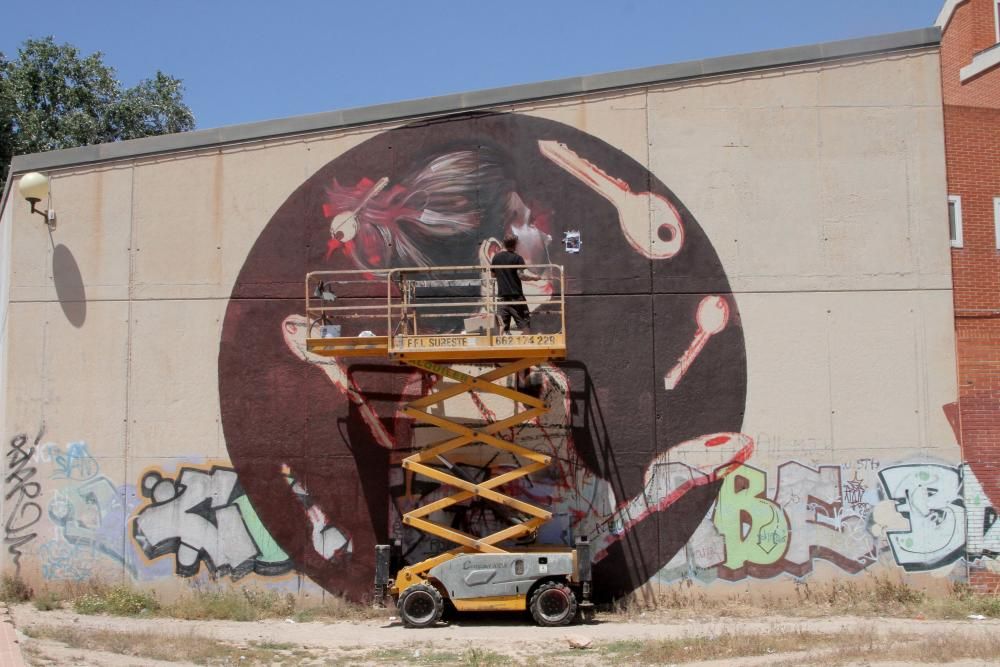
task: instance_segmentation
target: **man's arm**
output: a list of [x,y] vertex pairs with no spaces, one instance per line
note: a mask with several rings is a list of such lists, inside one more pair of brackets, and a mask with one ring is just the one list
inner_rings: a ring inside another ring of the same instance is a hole
[[[526,269],[519,269],[519,275],[522,280],[529,281],[535,281],[544,280],[543,276],[535,273],[532,270],[524,268]],[[522,265],[526,264],[523,258],[519,258],[521,260],[517,263]]]
[[[542,278],[528,269],[522,268],[518,268],[518,275],[522,280],[531,281],[539,280]],[[515,265],[524,266],[526,263],[524,258],[518,255],[514,263]]]

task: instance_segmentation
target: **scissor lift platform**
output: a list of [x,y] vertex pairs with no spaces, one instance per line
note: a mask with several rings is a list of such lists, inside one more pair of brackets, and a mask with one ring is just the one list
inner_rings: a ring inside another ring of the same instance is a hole
[[[494,296],[495,284],[491,273],[481,267],[444,267],[429,269],[397,269],[379,272],[363,271],[331,271],[309,273],[306,283],[306,304],[310,322],[307,350],[314,354],[333,357],[380,356],[398,360],[428,360],[448,362],[505,360],[527,358],[561,359],[565,357],[566,346],[562,268],[556,265],[530,265],[522,268],[538,272],[544,287],[536,294],[528,293],[524,302],[545,319],[543,328],[531,332],[503,333],[497,318],[505,304]],[[463,325],[475,320],[481,325],[469,330]],[[375,332],[362,326],[377,326],[383,331]],[[376,324],[380,315],[384,320],[384,327]]]
[[[537,365],[566,357],[565,309],[562,268],[555,265],[525,265],[537,284],[525,299],[536,325],[531,332],[505,333],[499,330],[498,315],[506,305],[495,296],[495,282],[490,269],[478,266],[387,270],[382,272],[335,271],[309,273],[306,282],[306,305],[310,323],[306,349],[312,354],[330,357],[386,357],[441,377],[431,394],[409,402],[402,412],[416,422],[441,428],[449,436],[406,457],[401,463],[407,474],[423,475],[455,490],[452,494],[406,512],[403,524],[455,544],[454,548],[392,573],[388,545],[377,549],[376,598],[393,595],[404,623],[412,628],[433,625],[440,618],[446,597],[459,610],[530,610],[538,623],[548,626],[570,623],[578,611],[577,590],[589,606],[590,588],[590,555],[585,539],[574,549],[564,546],[509,547],[514,540],[529,538],[551,517],[551,511],[502,493],[503,486],[549,466],[551,457],[499,436],[548,412],[545,402],[508,381]],[[493,503],[516,516],[509,525],[488,535],[474,535],[432,520],[433,514],[475,498]],[[465,480],[446,457],[469,445],[486,446],[510,454],[519,466],[483,481]],[[443,403],[450,398],[465,394],[490,394],[511,400],[515,406],[510,416],[474,426],[445,415]],[[476,375],[451,367],[452,363],[496,365]]]

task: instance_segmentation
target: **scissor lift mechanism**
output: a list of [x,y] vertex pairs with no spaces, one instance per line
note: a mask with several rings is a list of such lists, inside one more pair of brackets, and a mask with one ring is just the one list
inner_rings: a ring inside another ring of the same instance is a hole
[[[563,625],[576,616],[578,593],[585,607],[590,605],[590,557],[587,539],[579,538],[575,549],[565,546],[510,548],[509,542],[532,536],[552,516],[550,511],[502,493],[502,486],[547,467],[552,458],[497,435],[539,417],[549,410],[541,399],[507,385],[507,380],[536,365],[565,357],[565,307],[562,268],[555,265],[530,265],[523,268],[545,277],[554,294],[527,298],[529,305],[538,305],[536,320],[544,320],[541,332],[507,335],[498,330],[496,314],[503,304],[496,299],[492,273],[480,266],[393,270],[377,272],[339,271],[309,273],[306,280],[306,306],[309,319],[308,352],[327,357],[384,356],[451,381],[439,383],[431,394],[409,402],[402,412],[416,421],[446,430],[450,437],[427,446],[401,461],[408,474],[423,475],[456,490],[450,495],[411,510],[403,515],[403,523],[458,546],[392,573],[390,545],[377,546],[375,598],[380,603],[387,594],[395,598],[404,623],[412,628],[433,625],[440,618],[446,597],[459,610],[529,610],[542,625]],[[488,535],[477,536],[431,520],[432,514],[478,497],[525,517]],[[510,416],[474,428],[430,410],[452,397],[483,392],[509,399],[516,406]],[[487,446],[512,454],[520,467],[477,483],[459,476],[446,456],[468,445]],[[450,367],[454,362],[494,363],[498,366],[475,376]],[[352,330],[380,321],[384,312],[385,332]],[[442,328],[461,320],[463,331],[440,332]],[[445,463],[445,470],[431,464]]]

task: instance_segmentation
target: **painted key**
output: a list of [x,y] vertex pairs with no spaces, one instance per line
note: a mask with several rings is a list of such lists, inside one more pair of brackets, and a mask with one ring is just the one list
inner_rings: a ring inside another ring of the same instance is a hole
[[664,380],[666,389],[671,390],[676,387],[703,349],[710,337],[722,331],[727,324],[729,316],[729,306],[725,298],[718,296],[707,296],[701,300],[696,312],[696,323],[698,328],[694,338],[688,348],[679,359],[672,369],[665,374]]
[[648,192],[634,193],[626,182],[611,176],[595,165],[575,153],[564,144],[551,140],[539,140],[538,145],[543,155],[612,203],[617,210],[621,227],[630,245],[644,256],[656,259],[670,259],[681,249],[684,239],[684,232],[680,217],[672,205],[664,197]]

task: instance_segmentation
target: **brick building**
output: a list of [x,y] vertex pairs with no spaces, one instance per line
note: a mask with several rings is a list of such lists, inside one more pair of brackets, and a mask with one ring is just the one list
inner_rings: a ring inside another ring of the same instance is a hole
[[[1000,497],[1000,160],[1000,14],[997,0],[947,0],[936,23],[942,30],[941,63],[954,289],[959,399],[954,421],[965,459],[970,464],[988,497]],[[977,586],[995,591],[1000,584],[999,576],[972,568],[970,580]]]

